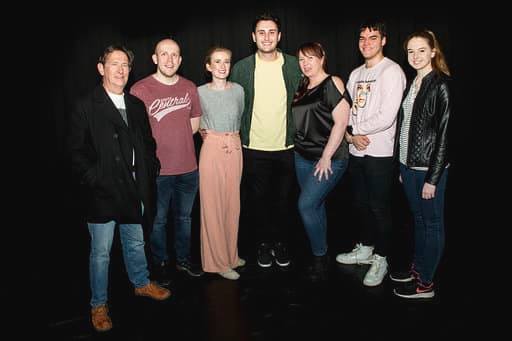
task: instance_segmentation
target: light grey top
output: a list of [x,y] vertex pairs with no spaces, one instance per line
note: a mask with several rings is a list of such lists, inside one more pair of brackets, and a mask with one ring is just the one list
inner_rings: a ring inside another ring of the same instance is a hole
[[241,116],[244,109],[244,92],[242,87],[238,83],[230,82],[230,87],[223,90],[219,90],[211,89],[205,84],[198,87],[198,91],[203,114],[200,121],[200,128],[214,130],[220,132],[238,132],[240,128]]

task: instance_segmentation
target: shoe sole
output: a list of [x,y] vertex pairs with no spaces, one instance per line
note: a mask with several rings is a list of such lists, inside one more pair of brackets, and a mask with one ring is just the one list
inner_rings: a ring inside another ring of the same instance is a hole
[[285,267],[290,265],[290,261],[289,261],[286,263],[281,263],[276,260],[276,264],[281,267]]
[[362,260],[346,261],[338,260],[336,257],[336,262],[337,262],[341,264],[349,265],[360,264],[371,264],[371,260],[370,259]]
[[392,292],[397,296],[398,296],[402,298],[406,298],[411,299],[409,298],[418,299],[424,298],[425,299],[432,298],[435,296],[435,292],[434,291],[422,293],[418,293],[413,295],[407,295],[399,294],[396,290],[396,289]]
[[411,282],[414,278],[412,276],[408,278],[401,278],[403,279],[399,278],[395,278],[390,275],[389,274],[389,278],[393,281],[395,282],[402,283]]
[[152,296],[145,294],[143,294],[135,293],[136,296],[143,297],[147,297],[154,300],[159,301],[163,301],[169,299],[171,297],[172,293],[169,293],[169,295],[162,297],[158,297]]
[[221,274],[223,273],[218,273],[218,275],[225,279],[230,280],[238,280],[240,277],[240,275],[231,277],[229,275]]
[[257,263],[260,267],[264,268],[268,268],[272,266],[272,263],[267,264],[263,264],[258,261]]
[[92,322],[91,320],[91,324],[94,330],[99,333],[104,333],[110,331],[113,327],[112,322],[111,322],[109,327],[101,328],[97,328]]
[[385,278],[387,274],[387,270],[386,272],[383,276],[382,280],[380,282],[376,283],[365,283],[363,279],[363,284],[368,287],[375,287],[381,285],[384,281]]

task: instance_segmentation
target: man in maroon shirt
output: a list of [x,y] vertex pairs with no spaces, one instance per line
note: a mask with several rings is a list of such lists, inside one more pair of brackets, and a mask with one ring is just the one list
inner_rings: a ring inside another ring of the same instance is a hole
[[131,89],[131,93],[139,98],[145,103],[153,135],[157,144],[157,155],[161,163],[160,174],[157,179],[157,212],[150,240],[154,266],[157,272],[157,279],[163,284],[168,284],[169,280],[167,272],[168,267],[167,236],[166,227],[169,207],[171,207],[175,233],[176,268],[193,276],[199,276],[203,273],[200,268],[192,264],[190,255],[191,213],[198,187],[198,175],[193,136],[198,130],[201,113],[196,84],[178,75],[177,71],[182,61],[179,45],[172,39],[163,39],[157,43],[152,58],[157,67],[155,73],[135,83]]

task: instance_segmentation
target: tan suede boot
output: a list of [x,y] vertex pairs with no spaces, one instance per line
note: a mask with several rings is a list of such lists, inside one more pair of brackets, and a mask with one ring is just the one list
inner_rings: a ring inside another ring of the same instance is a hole
[[135,288],[135,295],[140,296],[144,296],[149,297],[155,300],[164,300],[170,297],[171,293],[170,290],[169,290],[158,285],[154,282],[149,282],[146,286],[138,288]]
[[108,314],[108,307],[105,305],[99,305],[101,306],[93,307],[91,310],[91,318],[92,324],[95,330],[99,332],[104,332],[110,330],[112,327],[112,322]]

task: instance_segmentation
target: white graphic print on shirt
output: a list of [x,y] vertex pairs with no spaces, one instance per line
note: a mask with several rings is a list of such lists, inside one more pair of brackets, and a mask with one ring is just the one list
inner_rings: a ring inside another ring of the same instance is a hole
[[188,91],[184,97],[175,97],[159,98],[154,100],[149,107],[149,115],[159,121],[163,118],[168,114],[174,111],[190,106],[191,102]]

